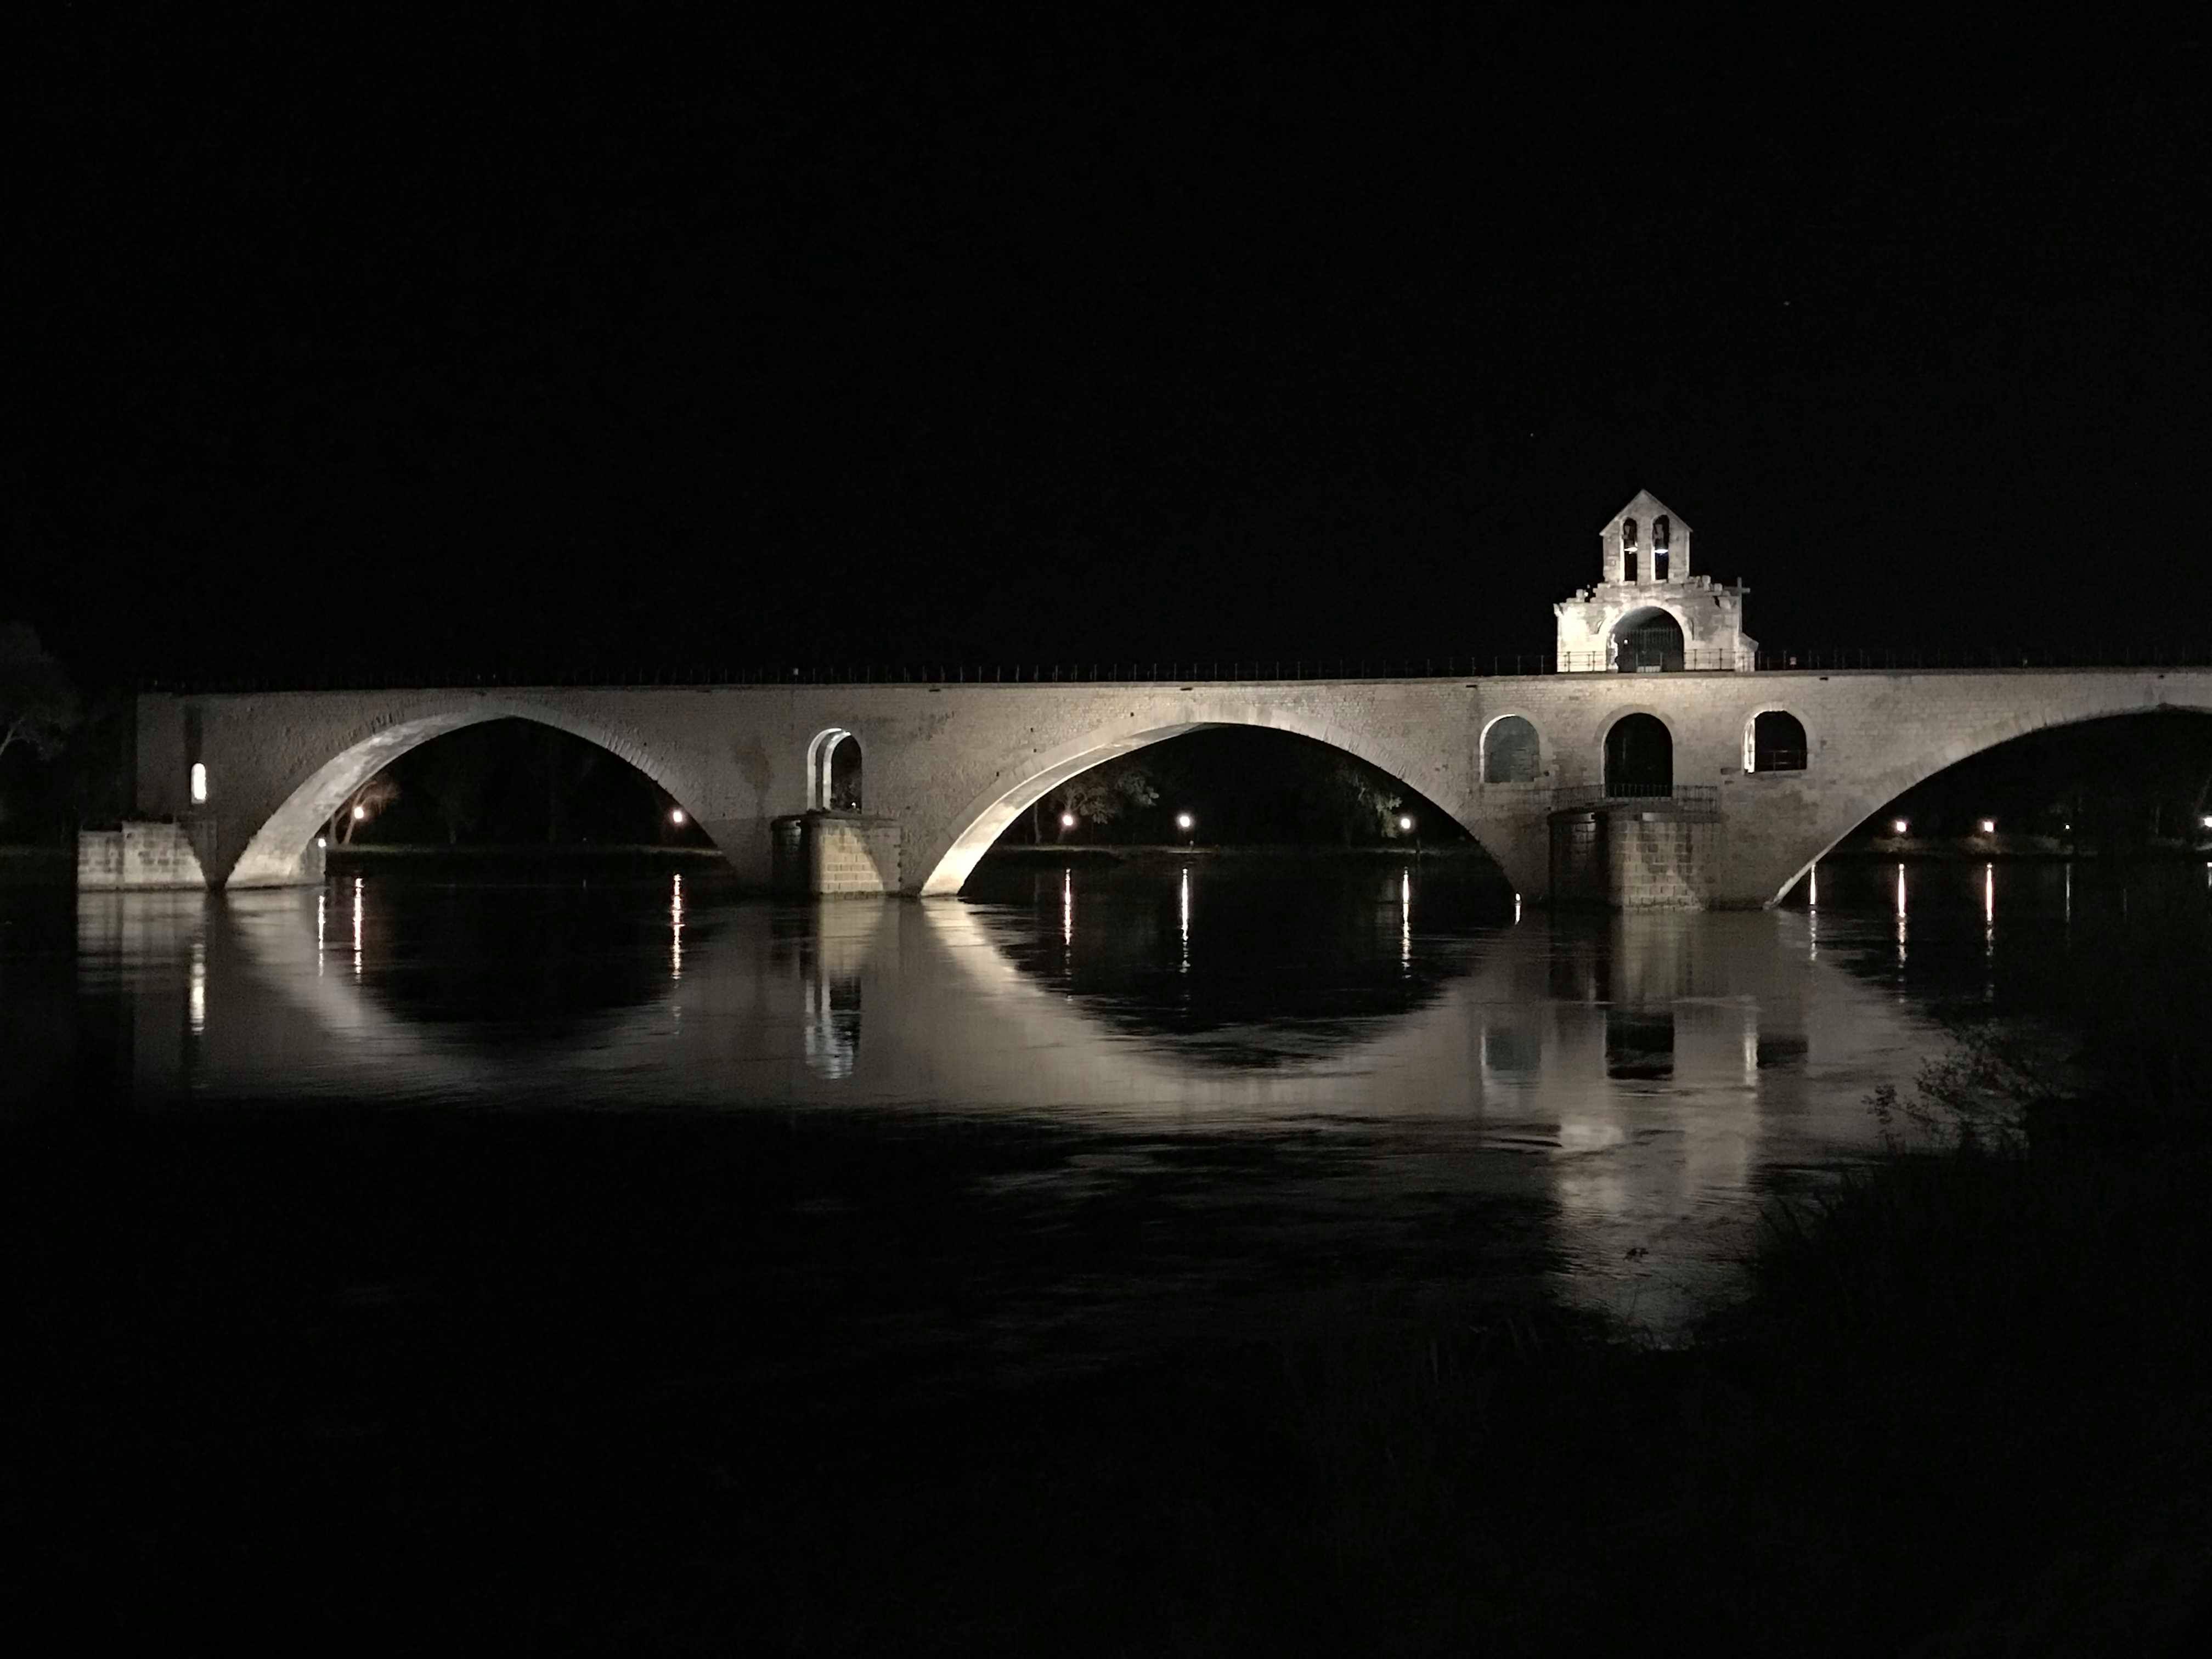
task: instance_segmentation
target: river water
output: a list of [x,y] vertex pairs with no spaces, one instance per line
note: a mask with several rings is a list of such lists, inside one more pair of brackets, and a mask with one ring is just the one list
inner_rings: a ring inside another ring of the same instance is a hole
[[886,1296],[822,1349],[823,1364],[1055,1369],[1341,1316],[1428,1317],[1537,1302],[1601,1310],[1663,1340],[1736,1285],[1764,1206],[1868,1155],[1879,1139],[1866,1097],[1942,1048],[1944,1004],[2002,1001],[2009,983],[2129,903],[2204,907],[2212,866],[2167,866],[2125,889],[2064,864],[1831,865],[1813,902],[1762,914],[1556,917],[1529,909],[1456,862],[1380,860],[1293,864],[1202,858],[1152,867],[999,862],[958,901],[772,902],[738,896],[705,861],[634,872],[374,871],[308,890],[224,895],[82,895],[26,884],[0,889],[0,1109],[16,1121],[132,1105],[139,1115],[386,1106],[445,1113],[651,1114],[793,1127],[834,1121],[858,1176],[847,1183],[835,1158],[748,1194],[791,1252],[912,1257],[958,1295]]

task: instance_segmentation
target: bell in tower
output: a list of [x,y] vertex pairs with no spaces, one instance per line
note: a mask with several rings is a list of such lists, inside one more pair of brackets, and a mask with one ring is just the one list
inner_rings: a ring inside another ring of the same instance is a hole
[[1640,672],[1749,670],[1755,665],[1756,643],[1741,634],[1744,585],[1715,584],[1710,577],[1692,574],[1692,532],[1686,521],[1647,491],[1639,491],[1601,531],[1601,581],[1555,605],[1558,624],[1557,669],[1563,672]]

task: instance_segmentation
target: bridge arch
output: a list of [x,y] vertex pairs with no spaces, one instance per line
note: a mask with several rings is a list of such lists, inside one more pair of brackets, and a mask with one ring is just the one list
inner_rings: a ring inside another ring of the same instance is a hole
[[1954,731],[1931,721],[1914,728],[1918,741],[1905,746],[1902,757],[1881,768],[1828,781],[1807,790],[1808,830],[1785,857],[1769,866],[1762,902],[1770,905],[1783,899],[1817,862],[1890,801],[1954,766],[2017,738],[2061,728],[2138,715],[2178,713],[2212,718],[2212,678],[2192,674],[2170,690],[2164,684],[2145,685],[2146,676],[2081,677],[2074,686],[2075,700],[2026,701],[2005,715]]
[[974,798],[954,814],[948,830],[916,849],[921,857],[908,868],[927,872],[917,890],[923,897],[957,895],[978,861],[1013,821],[1048,793],[1081,774],[1115,758],[1195,731],[1238,726],[1285,732],[1314,740],[1364,762],[1435,804],[1472,836],[1476,832],[1461,814],[1412,779],[1407,763],[1361,732],[1346,729],[1322,717],[1255,720],[1243,712],[1152,726],[1138,731],[1100,730],[1011,768],[1012,781]]
[[456,693],[446,697],[428,697],[378,712],[343,732],[335,753],[306,756],[272,802],[246,813],[252,830],[225,875],[208,872],[232,888],[289,884],[297,881],[303,856],[318,831],[342,804],[372,777],[414,749],[448,732],[501,719],[518,719],[560,730],[599,747],[643,773],[704,829],[696,802],[700,792],[694,782],[667,764],[633,731],[586,711],[527,697]]

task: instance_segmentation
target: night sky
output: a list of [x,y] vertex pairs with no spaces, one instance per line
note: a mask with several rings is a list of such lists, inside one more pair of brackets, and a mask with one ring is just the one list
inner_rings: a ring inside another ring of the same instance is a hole
[[1549,648],[1552,601],[1596,576],[1596,529],[1640,485],[1697,526],[1699,564],[1752,583],[1748,628],[1766,645],[2212,646],[2193,592],[2208,442],[2201,39],[1911,29],[1759,21],[1670,27],[1565,11],[1036,9],[988,19],[849,10],[766,33],[751,12],[711,33],[629,9],[592,35],[524,13],[455,25],[440,14],[272,8],[52,9],[15,37],[2,615],[28,619],[88,685],[155,676],[442,676],[758,665],[1461,655]]

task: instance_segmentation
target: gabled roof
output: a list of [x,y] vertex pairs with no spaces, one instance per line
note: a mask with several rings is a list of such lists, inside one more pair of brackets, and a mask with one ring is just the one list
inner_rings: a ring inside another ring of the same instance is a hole
[[1674,529],[1688,532],[1692,528],[1686,520],[1647,490],[1640,489],[1601,529],[1601,533],[1609,531],[1625,517],[1634,516],[1648,526],[1651,519],[1661,514],[1668,515]]

